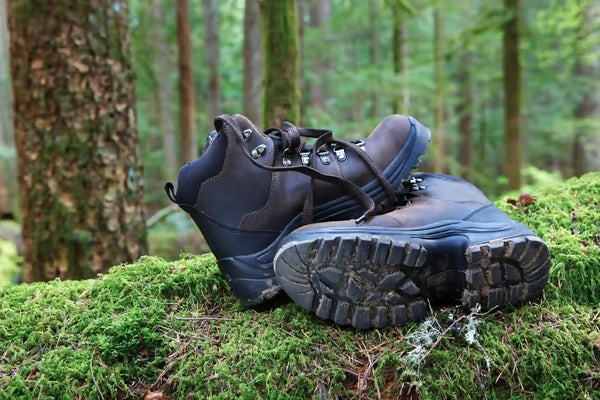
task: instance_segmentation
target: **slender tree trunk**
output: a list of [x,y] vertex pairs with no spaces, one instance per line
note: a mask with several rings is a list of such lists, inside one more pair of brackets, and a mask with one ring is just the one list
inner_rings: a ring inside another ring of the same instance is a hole
[[179,68],[179,92],[180,114],[181,146],[181,158],[180,165],[195,159],[198,153],[198,147],[196,133],[195,106],[195,87],[193,75],[191,55],[191,40],[188,13],[188,0],[177,0],[176,4],[177,24],[178,60]]
[[169,78],[170,73],[174,68],[171,58],[171,53],[167,39],[165,26],[167,25],[166,9],[172,6],[171,1],[159,0],[153,0],[152,5],[154,12],[154,38],[157,49],[157,55],[154,65],[154,74],[158,83],[157,97],[159,120],[162,138],[162,143],[164,152],[165,170],[166,179],[170,179],[176,175],[178,167],[177,148],[177,139],[174,121],[174,115],[172,107],[173,91]]
[[407,57],[408,53],[407,32],[408,21],[400,6],[396,3],[392,4],[393,28],[393,32],[392,36],[393,42],[393,62],[394,72],[400,79],[402,83],[402,89],[395,98],[393,105],[393,110],[395,113],[408,114],[410,99],[408,81],[406,78],[407,74]]
[[284,120],[296,123],[300,118],[300,89],[299,85],[300,67],[297,8],[295,0],[263,0],[261,4],[263,44],[263,126],[281,126]]
[[208,121],[208,131],[213,129],[212,119],[221,114],[222,110],[221,101],[219,63],[219,45],[218,22],[218,5],[217,0],[203,0],[205,20],[205,56],[209,71],[208,86],[208,91],[207,95],[209,116]]
[[305,125],[304,121],[306,109],[310,99],[310,88],[306,81],[304,64],[306,60],[305,53],[305,18],[307,7],[307,0],[296,0],[298,19],[299,45],[300,47],[300,60],[299,64],[300,76],[299,80],[300,94],[300,124]]
[[[10,80],[8,70],[9,67],[8,36],[6,8],[6,0],[0,0],[0,150],[7,150],[12,149],[14,145],[12,123],[12,99],[10,87]],[[8,194],[16,191],[15,176],[16,178],[14,158],[10,157],[10,159],[0,158],[0,214],[14,210],[14,206],[9,199],[16,199],[16,193]]]
[[[310,86],[310,103],[312,108],[316,110],[323,110],[327,94],[327,89],[326,85],[327,79],[327,72],[330,66],[328,53],[319,51],[313,58],[311,67],[314,78],[314,80]],[[322,41],[321,45],[327,46],[327,42],[330,35],[329,33],[330,29],[329,26],[331,15],[331,5],[330,0],[310,0],[310,27],[321,32]]]
[[459,118],[459,123],[458,123],[460,138],[459,160],[461,165],[462,175],[465,179],[472,180],[473,160],[473,92],[470,65],[473,59],[471,51],[464,51],[460,60],[458,76],[458,81],[460,90],[459,101],[456,107],[456,112]]
[[524,156],[522,134],[521,105],[521,69],[519,51],[519,34],[520,0],[504,0],[505,8],[509,16],[504,25],[503,48],[504,92],[505,126],[505,169],[508,180],[508,190],[518,189],[522,184],[521,170]]
[[127,2],[123,0],[99,0],[92,4],[86,1],[54,2],[32,2],[24,0],[13,0],[9,4],[10,47],[15,129],[23,226],[23,276],[25,281],[85,278],[107,270],[111,265],[133,261],[146,252],[146,227],[143,208],[142,171],[136,127],[134,88],[129,43]]
[[243,111],[246,117],[258,124],[261,120],[261,102],[262,58],[262,50],[260,30],[260,9],[258,0],[246,0],[244,24],[244,81],[243,104]]
[[[600,88],[597,83],[600,73],[600,62],[597,57],[586,60],[585,55],[589,54],[590,49],[579,49],[576,64],[576,76],[594,83],[590,84],[575,112],[576,124],[576,130],[574,148],[574,173],[578,176],[591,171],[600,171]],[[592,34],[589,27],[597,27],[600,22],[600,3],[596,2],[584,6],[581,23],[579,43],[583,43],[587,36]],[[600,45],[596,42],[595,47],[590,51],[596,54],[600,54]]]
[[[371,66],[377,67],[379,62],[379,40],[380,18],[379,0],[371,0],[371,41],[370,56]],[[372,102],[371,117],[374,119],[378,119],[380,112],[380,106],[379,89],[377,87],[372,96]]]
[[446,111],[445,96],[444,59],[443,46],[442,42],[443,38],[443,22],[440,10],[436,8],[434,12],[434,59],[435,81],[436,88],[435,93],[435,123],[434,121],[436,139],[433,148],[433,157],[434,171],[438,173],[446,172],[447,168],[447,159],[448,154],[447,149],[446,126],[445,115]]

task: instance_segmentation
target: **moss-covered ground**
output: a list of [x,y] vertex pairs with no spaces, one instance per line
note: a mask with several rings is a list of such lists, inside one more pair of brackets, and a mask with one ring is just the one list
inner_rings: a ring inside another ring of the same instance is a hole
[[499,199],[497,203],[512,216],[526,223],[542,236],[551,249],[553,262],[549,284],[538,302],[518,308],[481,314],[475,310],[469,314],[453,308],[435,309],[432,317],[422,323],[365,332],[342,329],[302,311],[299,307],[282,299],[262,310],[244,309],[231,294],[219,273],[212,255],[190,256],[171,263],[155,257],[145,257],[135,264],[113,267],[107,275],[94,280],[0,286],[0,399],[118,399],[122,398],[177,399],[217,398],[222,399],[353,398],[466,399],[600,399],[600,174],[590,174],[531,194],[536,203],[523,208]]

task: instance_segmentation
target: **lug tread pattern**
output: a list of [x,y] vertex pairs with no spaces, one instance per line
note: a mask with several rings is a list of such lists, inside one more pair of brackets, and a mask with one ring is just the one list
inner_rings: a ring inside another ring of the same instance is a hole
[[425,317],[427,310],[426,297],[417,283],[410,279],[408,270],[423,266],[427,259],[427,252],[423,245],[377,238],[365,239],[357,237],[336,237],[331,239],[316,239],[311,241],[296,243],[290,243],[282,248],[276,259],[275,269],[282,287],[291,298],[304,309],[314,312],[319,318],[332,320],[339,325],[350,325],[357,329],[381,328],[389,325],[402,326],[408,321],[420,321]]
[[484,311],[497,307],[502,307],[509,303],[515,306],[531,301],[540,296],[548,279],[551,263],[549,250],[545,243],[537,236],[524,236],[515,238],[473,245],[468,247],[465,253],[467,264],[462,295],[462,302],[464,307],[470,309],[479,303]]

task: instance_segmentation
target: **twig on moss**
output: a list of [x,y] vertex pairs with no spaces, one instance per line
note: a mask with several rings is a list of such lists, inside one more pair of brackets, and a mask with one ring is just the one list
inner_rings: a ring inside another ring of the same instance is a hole
[[103,395],[100,389],[94,376],[93,369],[93,360],[95,352],[93,350],[90,360],[90,371],[92,380],[102,400],[105,400]]

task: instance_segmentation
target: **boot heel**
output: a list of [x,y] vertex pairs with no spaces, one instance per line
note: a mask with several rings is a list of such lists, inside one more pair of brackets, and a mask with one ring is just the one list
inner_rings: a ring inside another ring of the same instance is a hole
[[533,300],[540,295],[548,279],[551,262],[548,247],[538,236],[522,236],[515,238],[490,242],[470,246],[466,251],[467,269],[465,273],[462,300],[463,306],[468,309],[480,304],[483,310],[488,310],[495,307],[503,307],[507,302],[515,306]]

